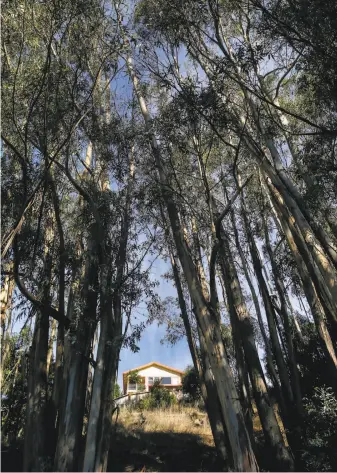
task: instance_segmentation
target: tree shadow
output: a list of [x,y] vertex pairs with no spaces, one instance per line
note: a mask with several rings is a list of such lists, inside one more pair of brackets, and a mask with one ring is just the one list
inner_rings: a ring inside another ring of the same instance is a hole
[[1,472],[16,472],[23,471],[23,444],[18,442],[10,446],[1,445]]
[[126,471],[130,472],[139,471],[177,472],[202,471],[221,471],[221,465],[216,453],[215,448],[205,445],[197,434],[166,432],[145,432],[141,430],[128,430],[119,425],[117,431],[112,435],[111,446],[109,454],[108,471],[114,472],[121,471]]

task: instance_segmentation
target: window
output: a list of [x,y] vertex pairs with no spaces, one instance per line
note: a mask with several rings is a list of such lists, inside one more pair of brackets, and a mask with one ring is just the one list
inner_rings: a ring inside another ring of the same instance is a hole
[[163,377],[161,381],[161,384],[167,385],[172,384],[171,381],[171,377]]
[[128,391],[139,391],[141,392],[145,390],[145,385],[141,383],[129,383],[128,386]]
[[149,385],[153,385],[154,383],[155,382],[160,381],[161,378],[157,377],[148,377],[148,383]]

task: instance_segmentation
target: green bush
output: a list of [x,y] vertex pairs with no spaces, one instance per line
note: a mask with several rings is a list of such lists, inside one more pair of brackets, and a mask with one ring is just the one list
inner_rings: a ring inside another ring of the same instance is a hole
[[199,377],[195,370],[194,366],[188,366],[185,371],[183,376],[182,383],[182,389],[184,394],[188,396],[188,399],[192,402],[197,402],[201,399],[201,395],[200,382]]
[[137,406],[139,410],[150,410],[154,408],[155,407],[154,404],[153,400],[149,394],[148,396],[140,400]]
[[128,375],[128,379],[129,383],[136,384],[142,383],[141,382],[142,378],[141,377],[138,372],[138,371],[135,370]]
[[122,396],[122,392],[120,387],[118,383],[115,383],[114,387],[113,398],[115,399],[121,396]]
[[306,422],[306,429],[307,447],[303,450],[302,457],[309,471],[337,471],[337,399],[331,388],[323,386],[314,388],[314,393],[310,398],[305,400]]
[[160,386],[160,383],[156,382],[152,387],[149,395],[140,400],[138,404],[138,408],[141,409],[148,410],[160,408],[165,408],[170,407],[177,404],[177,400],[175,396],[167,389]]

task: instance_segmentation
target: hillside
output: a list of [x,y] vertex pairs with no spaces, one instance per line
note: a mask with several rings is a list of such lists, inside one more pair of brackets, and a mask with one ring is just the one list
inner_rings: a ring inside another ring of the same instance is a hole
[[[146,471],[219,471],[222,467],[217,457],[212,434],[207,415],[202,410],[184,406],[174,406],[168,408],[149,411],[145,410],[141,411],[136,408],[122,408],[115,423],[115,432],[113,436],[109,459],[108,471],[123,471],[127,472]],[[268,470],[268,453],[263,447],[263,436],[262,427],[255,406],[254,408],[253,426],[259,454],[262,470]],[[284,428],[275,405],[275,411],[284,439],[287,444]]]
[[[219,471],[211,430],[205,413],[192,408],[177,408],[159,409],[142,413],[136,410],[121,409],[116,426],[116,434],[111,447],[108,471]],[[197,413],[201,421],[194,422],[191,417]]]

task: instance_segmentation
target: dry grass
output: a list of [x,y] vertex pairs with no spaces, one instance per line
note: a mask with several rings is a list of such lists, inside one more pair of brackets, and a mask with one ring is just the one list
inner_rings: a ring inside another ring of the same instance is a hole
[[[166,409],[159,409],[141,412],[125,408],[121,409],[110,451],[111,462],[108,466],[108,471],[126,471],[130,472],[141,471],[158,471],[162,472],[169,471],[219,471],[219,465],[207,416],[205,413],[189,407],[177,407]],[[192,417],[202,419],[202,425],[196,425]]]
[[[214,446],[213,438],[207,414],[204,412],[192,407],[171,407],[173,408],[159,409],[152,411],[143,411],[143,414],[136,410],[122,409],[118,420],[126,429],[137,430],[140,428],[145,432],[188,433],[200,436],[208,446]],[[253,417],[253,428],[256,433],[262,432],[262,426],[255,405],[253,405],[254,416]],[[288,445],[284,427],[278,411],[278,406],[274,405],[274,410],[281,432],[286,443]],[[195,425],[190,415],[202,419],[203,425]],[[142,415],[144,419],[142,424]]]
[[[158,409],[151,411],[122,408],[119,415],[112,441],[110,452],[110,460],[108,466],[108,471],[140,472],[197,471],[220,471],[221,465],[217,457],[209,422],[206,413],[195,408],[184,406],[175,406],[167,409]],[[260,461],[265,464],[269,472],[268,460],[264,446],[262,428],[258,414],[254,408],[253,426],[257,437],[261,439]],[[275,405],[275,411],[282,433],[285,437],[284,429]],[[201,425],[196,425],[195,418],[202,419]]]
[[[121,410],[118,422],[126,429],[133,431],[141,431],[150,433],[161,432],[161,433],[190,434],[197,436],[208,446],[214,446],[212,434],[207,415],[206,413],[190,407],[178,408],[157,409],[152,411],[143,411],[143,413],[126,409]],[[200,419],[202,425],[197,425],[191,417]]]

